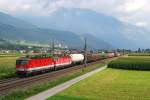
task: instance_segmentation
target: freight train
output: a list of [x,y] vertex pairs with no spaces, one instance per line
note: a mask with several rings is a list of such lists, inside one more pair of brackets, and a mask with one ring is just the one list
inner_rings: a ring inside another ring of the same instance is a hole
[[[23,76],[33,75],[46,72],[52,71],[60,68],[64,68],[75,65],[80,64],[82,64],[84,60],[84,55],[82,54],[77,54],[61,55],[54,56],[50,55],[48,55],[44,54],[46,55],[42,55],[30,56],[22,57],[16,60],[16,71],[18,75],[25,75]],[[113,53],[108,53],[106,54],[87,54],[87,62],[92,62],[108,58],[111,58],[115,56],[115,54]]]

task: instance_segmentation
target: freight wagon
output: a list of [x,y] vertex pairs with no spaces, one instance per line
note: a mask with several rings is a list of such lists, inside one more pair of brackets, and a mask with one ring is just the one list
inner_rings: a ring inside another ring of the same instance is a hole
[[115,53],[108,53],[107,56],[107,58],[110,58],[115,57]]
[[100,54],[87,54],[87,62],[92,62],[100,60],[102,57],[101,58]]
[[79,64],[83,63],[84,59],[84,55],[82,54],[70,54],[70,56],[72,60],[72,64]]

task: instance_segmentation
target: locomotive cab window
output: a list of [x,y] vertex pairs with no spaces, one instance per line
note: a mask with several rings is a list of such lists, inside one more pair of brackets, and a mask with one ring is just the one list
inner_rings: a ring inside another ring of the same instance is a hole
[[16,63],[16,65],[26,65],[28,62],[28,60],[17,60]]

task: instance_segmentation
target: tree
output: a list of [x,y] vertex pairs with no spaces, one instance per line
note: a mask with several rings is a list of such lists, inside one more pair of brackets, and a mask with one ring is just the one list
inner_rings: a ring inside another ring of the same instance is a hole
[[139,53],[141,53],[141,49],[139,47],[138,52]]

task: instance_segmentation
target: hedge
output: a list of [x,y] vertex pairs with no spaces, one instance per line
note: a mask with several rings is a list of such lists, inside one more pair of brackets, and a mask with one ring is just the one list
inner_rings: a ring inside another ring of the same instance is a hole
[[150,58],[144,58],[140,57],[142,58],[121,58],[110,62],[108,65],[109,68],[115,68],[124,69],[139,70],[150,70]]

